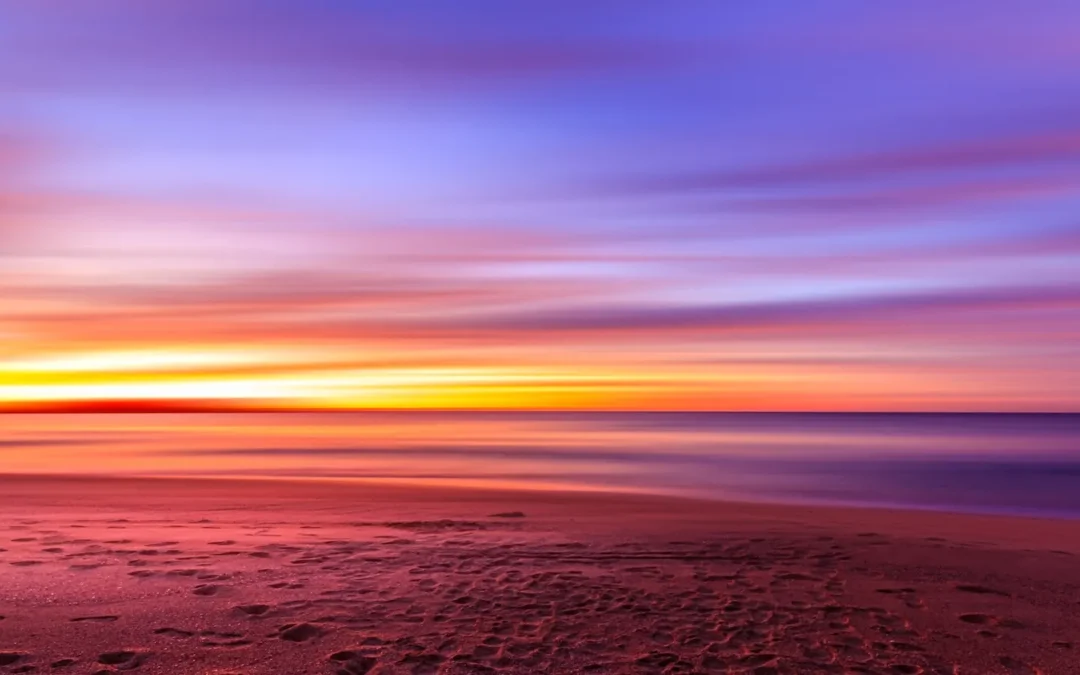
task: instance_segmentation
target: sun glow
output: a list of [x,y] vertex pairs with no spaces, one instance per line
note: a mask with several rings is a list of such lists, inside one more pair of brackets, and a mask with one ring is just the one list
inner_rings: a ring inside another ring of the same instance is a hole
[[201,349],[188,347],[174,348],[164,348],[51,354],[21,358],[0,363],[0,372],[21,373],[76,373],[158,371],[183,371],[219,367],[232,367],[272,362],[283,357],[284,352],[261,349]]
[[[654,373],[610,364],[593,368],[513,365],[353,367],[332,364],[310,352],[263,349],[166,349],[162,348],[57,354],[16,359],[0,364],[0,402],[187,401],[207,400],[249,402],[289,401],[300,407],[337,408],[439,408],[443,407],[508,408],[547,408],[593,406],[640,400],[643,393],[674,387],[697,389],[727,378],[694,370]],[[735,375],[733,382],[746,378]]]
[[[530,353],[508,359],[489,354],[489,362],[479,358],[457,362],[444,352],[429,363],[409,362],[410,355],[385,344],[365,347],[319,349],[314,346],[272,347],[198,346],[25,354],[0,363],[0,403],[5,408],[99,404],[138,407],[201,405],[314,409],[579,409],[820,409],[854,400],[871,401],[888,390],[865,387],[867,381],[887,382],[866,369],[862,392],[842,387],[832,372],[822,368],[767,368],[760,365],[731,363],[708,367],[666,364],[659,368],[618,359],[588,359],[566,352],[561,363],[544,354]],[[893,378],[887,381],[892,391],[917,393],[930,377]],[[831,380],[829,392],[820,384]]]

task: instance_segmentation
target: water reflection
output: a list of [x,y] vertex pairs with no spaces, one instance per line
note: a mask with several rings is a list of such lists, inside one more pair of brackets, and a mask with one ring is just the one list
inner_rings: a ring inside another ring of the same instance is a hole
[[734,499],[836,502],[971,510],[1080,515],[1080,415],[931,415],[610,413],[423,413],[331,413],[120,415],[11,415],[0,418],[5,433],[0,443],[0,467],[7,472],[67,472],[391,479],[473,485],[648,491]]

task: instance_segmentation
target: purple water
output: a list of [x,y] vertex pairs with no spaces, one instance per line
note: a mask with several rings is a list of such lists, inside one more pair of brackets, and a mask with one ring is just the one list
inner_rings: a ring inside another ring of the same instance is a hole
[[851,504],[1080,518],[1080,415],[982,414],[511,413],[402,412],[398,413],[329,413],[121,415],[0,415],[0,471],[129,474],[356,478],[482,486],[643,491],[743,500]]

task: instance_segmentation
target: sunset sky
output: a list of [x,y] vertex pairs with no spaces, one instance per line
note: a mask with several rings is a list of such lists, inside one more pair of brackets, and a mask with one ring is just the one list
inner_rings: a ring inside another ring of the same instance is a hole
[[663,2],[238,0],[0,0],[0,410],[60,404],[202,401],[238,406],[759,410],[1080,410],[1080,5],[1073,0]]

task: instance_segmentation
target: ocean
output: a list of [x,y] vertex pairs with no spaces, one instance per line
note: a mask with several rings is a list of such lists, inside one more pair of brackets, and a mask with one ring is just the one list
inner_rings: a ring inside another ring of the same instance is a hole
[[853,505],[1080,518],[1080,414],[877,414],[517,412],[299,412],[295,413],[0,415],[0,473],[71,473],[322,478],[398,481],[481,487],[646,492],[743,501]]

